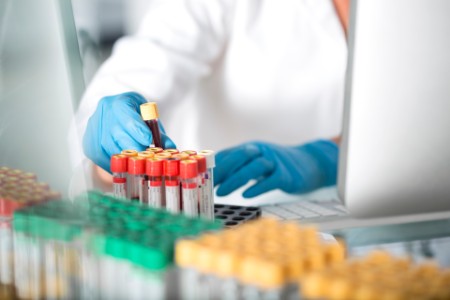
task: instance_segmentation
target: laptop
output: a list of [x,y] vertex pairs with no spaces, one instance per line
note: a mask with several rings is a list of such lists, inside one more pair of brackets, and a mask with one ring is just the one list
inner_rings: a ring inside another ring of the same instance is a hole
[[345,100],[343,133],[339,161],[339,172],[337,189],[332,189],[327,197],[263,206],[263,215],[309,223],[320,223],[320,228],[331,229],[359,226],[412,222],[430,220],[450,217],[450,119],[448,115],[450,111],[450,2],[445,0],[352,0],[349,39],[349,56],[347,70]]

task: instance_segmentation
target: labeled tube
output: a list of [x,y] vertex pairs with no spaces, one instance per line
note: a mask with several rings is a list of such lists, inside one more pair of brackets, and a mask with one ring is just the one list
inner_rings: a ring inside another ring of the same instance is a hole
[[182,199],[183,213],[190,217],[197,217],[199,213],[198,212],[199,201],[198,186],[198,162],[194,159],[188,159],[180,161],[180,176],[182,191]]
[[173,213],[179,213],[181,210],[180,185],[179,174],[180,160],[174,158],[170,158],[163,161],[164,184],[165,188],[165,202],[167,210]]
[[195,155],[190,157],[196,160],[198,165],[198,183],[199,205],[199,212],[200,216],[210,220],[214,220],[214,205],[213,200],[210,196],[209,186],[207,185],[208,178],[206,157],[202,155]]
[[[122,150],[121,153],[122,155],[126,155],[128,158],[129,159],[130,157],[134,157],[138,156],[138,151],[133,149],[124,149],[126,150]],[[130,193],[132,189],[131,184],[131,175],[129,174],[127,174],[127,181],[126,186],[127,194],[126,198],[130,199],[130,197],[129,193]]]
[[157,104],[154,102],[147,102],[149,103],[142,104],[140,107],[141,114],[142,118],[149,128],[152,134],[152,139],[153,139],[152,143],[155,147],[159,147],[163,148],[163,147],[159,125],[158,121],[159,115]]
[[146,159],[141,157],[136,156],[134,157],[128,157],[128,171],[130,183],[128,185],[130,189],[128,192],[128,198],[134,201],[138,201],[142,203],[146,203],[146,198],[145,193],[146,195],[147,188],[145,184],[145,163]]
[[127,182],[128,158],[126,155],[119,154],[111,156],[111,170],[113,178],[113,193],[115,197],[123,198],[127,198]]
[[147,198],[149,206],[157,208],[161,208],[165,207],[164,199],[163,186],[163,160],[155,158],[148,158],[146,161],[146,174],[148,179],[147,184],[148,194]]
[[207,170],[204,179],[205,177],[205,189],[207,192],[207,198],[208,198],[207,202],[210,203],[212,212],[212,216],[214,219],[214,180],[213,176],[214,172],[213,172],[215,165],[215,152],[212,150],[202,150],[198,153],[206,158],[206,166]]

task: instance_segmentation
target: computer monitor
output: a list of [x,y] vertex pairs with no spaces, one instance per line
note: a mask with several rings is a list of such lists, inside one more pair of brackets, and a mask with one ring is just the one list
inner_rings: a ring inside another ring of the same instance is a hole
[[6,166],[36,173],[39,180],[49,183],[52,188],[61,192],[67,194],[73,169],[70,160],[68,140],[68,132],[76,104],[84,89],[82,68],[70,0],[52,0],[30,1],[2,0],[0,4],[0,166]]
[[352,215],[358,217],[370,217],[443,211],[450,210],[450,1],[445,0],[352,0],[349,40],[349,60],[348,64],[342,147],[340,154],[338,187],[340,196]]

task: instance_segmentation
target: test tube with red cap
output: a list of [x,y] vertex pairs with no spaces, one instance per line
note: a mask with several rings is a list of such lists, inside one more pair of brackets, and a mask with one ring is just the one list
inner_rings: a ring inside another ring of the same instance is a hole
[[212,216],[214,219],[214,189],[213,170],[215,166],[215,152],[212,150],[201,150],[200,152],[199,150],[199,155],[205,156],[206,160],[206,166],[207,170],[204,179],[205,177],[205,190],[206,188],[208,194],[208,198],[207,202],[211,204]]
[[190,157],[191,158],[196,160],[198,164],[198,181],[199,203],[199,212],[201,217],[212,220],[214,219],[214,213],[213,202],[210,195],[207,184],[208,179],[207,166],[207,161],[204,155],[195,155]]
[[173,158],[169,158],[163,161],[164,184],[165,186],[165,195],[166,209],[171,212],[175,213],[179,213],[181,210],[180,185],[179,172],[180,164],[180,160]]
[[145,167],[146,159],[142,157],[135,156],[128,158],[128,172],[129,176],[128,178],[130,181],[129,185],[128,198],[132,200],[137,200],[142,203],[146,203],[145,191],[148,189],[145,185]]
[[159,114],[157,104],[154,102],[147,102],[149,103],[142,104],[140,107],[141,114],[142,118],[149,128],[152,134],[153,139],[152,143],[155,147],[159,147],[163,148],[163,146],[158,122]]
[[128,158],[126,155],[118,154],[111,157],[111,170],[113,177],[113,192],[114,196],[122,198],[127,198],[127,182]]
[[147,197],[148,201],[148,205],[152,207],[159,208],[165,207],[164,199],[163,186],[163,160],[155,158],[147,158],[146,161],[146,172],[148,179],[148,195]]
[[180,161],[180,177],[182,189],[182,202],[183,210],[184,214],[190,217],[198,217],[199,204],[198,183],[198,162],[194,159],[188,159]]

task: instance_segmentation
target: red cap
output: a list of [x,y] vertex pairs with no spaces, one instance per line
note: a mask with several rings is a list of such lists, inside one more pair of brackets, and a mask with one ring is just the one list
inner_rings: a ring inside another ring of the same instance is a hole
[[125,155],[120,154],[116,154],[111,157],[111,171],[114,173],[118,173],[127,172],[127,167],[128,157]]
[[198,176],[198,164],[196,160],[192,159],[185,159],[187,160],[182,160],[180,163],[180,177],[186,179],[190,178],[194,178]]
[[163,170],[163,160],[162,160],[155,158],[149,158],[147,159],[146,160],[146,174],[150,176],[162,176]]
[[207,167],[206,164],[206,158],[204,156],[200,155],[194,155],[189,158],[191,158],[196,160],[198,164],[198,171],[199,173],[203,173],[206,172]]
[[128,173],[130,174],[137,175],[144,174],[145,172],[145,163],[146,159],[142,157],[136,157],[129,157],[128,160]]
[[179,174],[179,172],[180,160],[175,158],[169,158],[163,161],[163,172],[165,176],[178,176]]

